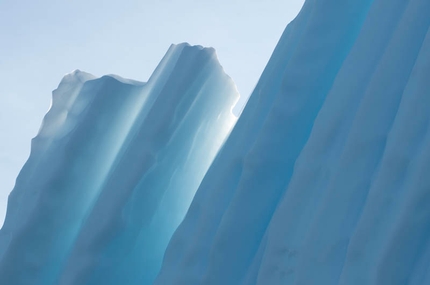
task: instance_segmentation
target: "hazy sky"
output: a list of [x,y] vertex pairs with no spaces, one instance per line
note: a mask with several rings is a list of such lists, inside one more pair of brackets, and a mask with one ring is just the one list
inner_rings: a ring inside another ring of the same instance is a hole
[[3,222],[8,193],[12,190],[16,176],[29,155],[31,138],[36,135],[44,115],[48,109],[51,97],[51,91],[57,87],[63,75],[75,69],[79,69],[100,76],[107,74],[117,74],[123,77],[146,81],[154,70],[171,43],[186,42],[214,47],[225,70],[237,84],[242,103],[250,95],[284,28],[300,10],[304,0],[156,0],[149,1],[139,0],[37,0],[0,0],[0,210],[0,226]]

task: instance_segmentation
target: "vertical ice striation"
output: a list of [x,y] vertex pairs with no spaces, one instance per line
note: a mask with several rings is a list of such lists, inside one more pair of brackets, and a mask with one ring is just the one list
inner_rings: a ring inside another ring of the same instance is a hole
[[172,237],[156,285],[202,284],[209,285],[284,285],[423,284],[430,281],[430,179],[426,175],[430,170],[430,100],[429,91],[430,61],[429,48],[430,2],[426,0],[384,0],[352,1],[308,0],[295,20],[287,27],[243,113],[204,178],[185,218]]
[[307,0],[298,16],[287,27],[237,123],[230,111],[238,96],[235,86],[219,65],[213,50],[185,45],[172,46],[148,82],[141,83],[110,76],[99,78],[77,71],[65,77],[53,95],[53,103],[36,138],[32,142],[32,152],[10,196],[6,221],[0,233],[0,284],[23,285],[221,285],[430,285],[430,54],[430,0]]
[[213,49],[182,44],[171,47],[147,83],[142,83],[113,76],[106,76],[96,79],[91,75],[76,71],[66,76],[53,93],[53,102],[37,137],[33,139],[31,155],[19,176],[10,197],[5,225],[0,232],[0,284],[30,285],[69,284],[151,284],[160,267],[165,248],[173,232],[185,214],[190,202],[208,167],[236,121],[231,110],[238,98],[237,90],[231,79],[223,72]]

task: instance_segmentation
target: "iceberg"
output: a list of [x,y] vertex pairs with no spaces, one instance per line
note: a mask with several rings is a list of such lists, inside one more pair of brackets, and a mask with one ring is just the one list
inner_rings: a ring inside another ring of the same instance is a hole
[[165,248],[173,232],[182,219],[208,167],[236,121],[232,109],[239,96],[234,84],[218,63],[214,49],[181,44],[172,45],[150,79],[145,83],[109,76],[98,78],[83,72],[75,71],[65,76],[53,94],[52,105],[45,117],[39,133],[32,141],[31,155],[18,177],[15,187],[10,195],[5,223],[0,233],[0,284],[139,284],[151,282],[158,272]]
[[239,95],[233,82],[223,71],[212,49],[182,44],[171,47],[146,84],[109,75],[100,78],[78,71],[68,74],[53,93],[53,102],[37,137],[33,139],[31,155],[21,172],[10,196],[5,224],[0,233],[0,284],[23,285],[139,285],[413,285],[430,284],[430,95],[430,1],[426,0],[307,0],[299,14],[286,28],[248,102],[237,120],[231,111]]
[[428,93],[430,69],[430,2],[418,0],[404,1],[328,1],[308,0],[295,20],[288,25],[257,86],[231,134],[206,174],[184,220],[175,232],[167,249],[163,265],[155,284],[255,285],[302,284],[336,285],[367,284],[427,284],[430,280],[430,180],[425,175],[430,169],[429,150],[430,97]]

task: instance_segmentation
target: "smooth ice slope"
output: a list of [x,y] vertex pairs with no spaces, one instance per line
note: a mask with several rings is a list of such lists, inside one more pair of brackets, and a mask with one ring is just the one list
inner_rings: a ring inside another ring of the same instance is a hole
[[266,69],[235,127],[204,178],[185,218],[170,241],[156,285],[241,285],[355,285],[430,284],[430,92],[430,0],[356,0],[352,1],[308,0],[299,15],[286,29]]
[[116,76],[106,76],[97,79],[91,75],[78,71],[66,75],[54,92],[52,105],[37,136],[33,139],[31,155],[17,179],[16,185],[10,196],[5,224],[0,233],[0,284],[20,285],[81,284],[151,284],[159,269],[165,248],[173,232],[185,214],[191,200],[206,171],[236,120],[230,111],[239,97],[234,83],[223,71],[216,58],[214,50],[185,44],[171,47],[147,83],[126,80]]

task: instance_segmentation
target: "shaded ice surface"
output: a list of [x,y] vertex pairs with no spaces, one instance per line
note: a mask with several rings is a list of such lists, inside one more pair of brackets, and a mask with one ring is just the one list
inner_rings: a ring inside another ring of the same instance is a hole
[[307,0],[298,16],[288,25],[237,123],[230,111],[238,96],[234,83],[223,72],[212,50],[184,45],[172,46],[148,82],[140,83],[113,76],[98,78],[78,71],[67,75],[53,95],[53,103],[32,146],[30,158],[22,170],[10,198],[5,224],[0,233],[0,284],[65,285],[128,285],[425,285],[430,283],[430,0]]
[[124,79],[114,75],[98,78],[83,72],[75,71],[65,76],[53,94],[52,105],[45,117],[39,133],[32,141],[31,155],[17,178],[16,185],[9,197],[7,216],[0,234],[0,284],[10,285],[89,284],[150,284],[158,273],[168,241],[185,214],[197,188],[213,159],[236,121],[232,109],[239,96],[233,81],[224,73],[213,49],[182,44],[171,47],[147,83]]
[[430,284],[430,0],[359,0],[355,1],[307,0],[298,16],[287,27],[250,99],[228,139],[206,174],[184,219],[170,241],[156,285],[314,285],[407,285]]

